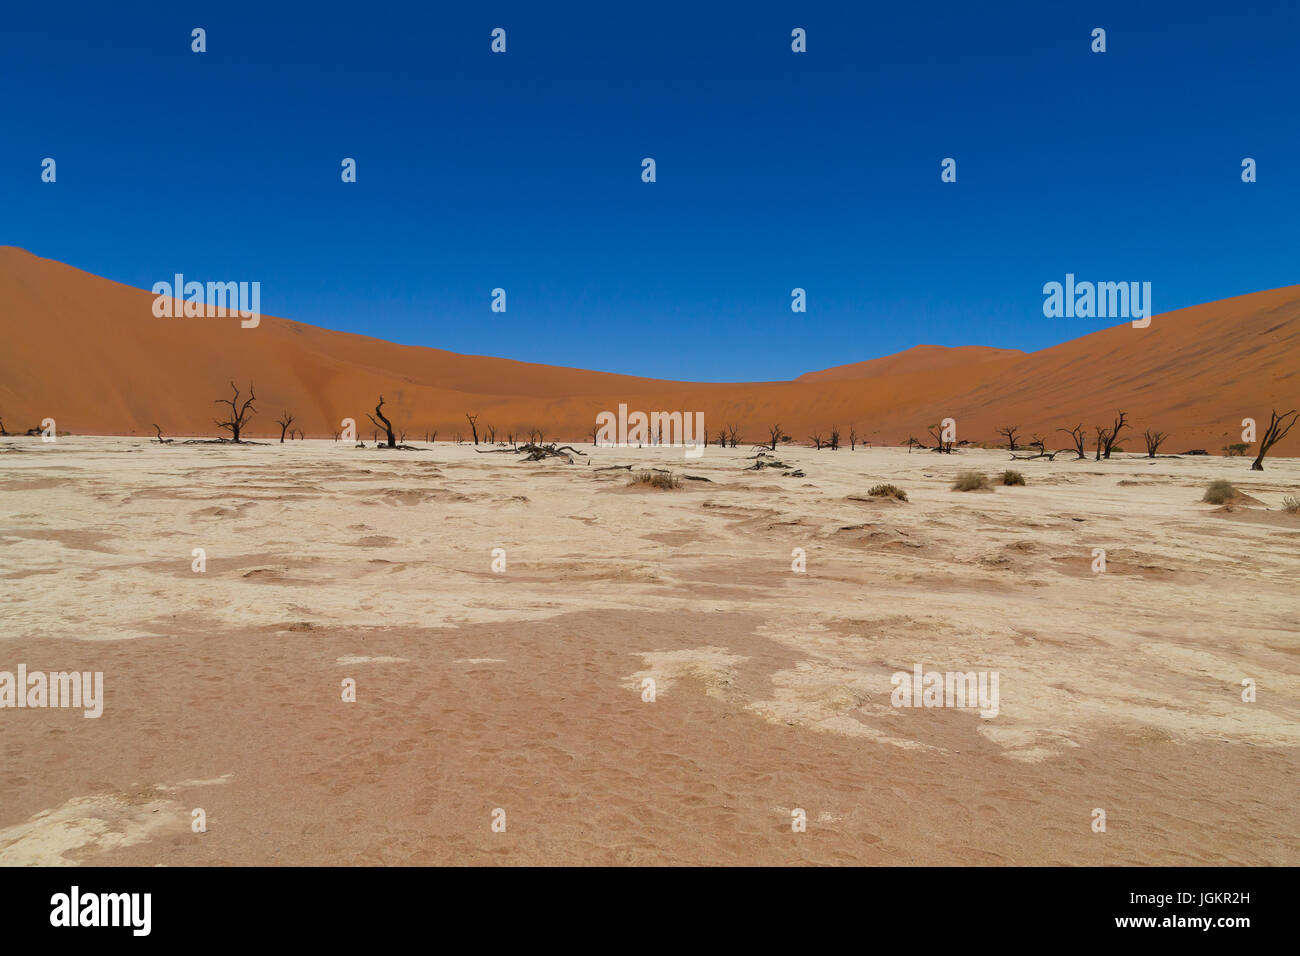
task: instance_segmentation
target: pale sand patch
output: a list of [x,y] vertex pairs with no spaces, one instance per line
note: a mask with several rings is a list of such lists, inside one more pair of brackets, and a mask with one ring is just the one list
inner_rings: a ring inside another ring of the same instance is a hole
[[[100,722],[25,710],[0,718],[0,752],[15,771],[0,778],[0,826],[16,827],[74,794],[131,793],[133,781],[192,778],[195,766],[232,768],[238,777],[210,792],[225,824],[198,841],[148,840],[97,854],[110,862],[189,864],[268,862],[591,862],[1300,863],[1300,815],[1292,795],[1300,761],[1300,688],[1294,583],[1300,567],[1300,523],[1254,508],[1221,515],[1197,500],[1210,479],[1225,478],[1266,503],[1300,490],[1300,461],[1270,458],[1262,475],[1237,458],[1015,462],[1029,484],[974,497],[948,489],[956,471],[1005,469],[1007,454],[971,449],[950,457],[885,448],[827,453],[791,446],[779,454],[808,478],[745,471],[751,451],[713,448],[684,470],[713,479],[672,492],[623,494],[626,471],[596,473],[605,464],[684,469],[668,449],[591,449],[593,466],[535,465],[445,444],[407,457],[315,441],[231,449],[76,437],[0,463],[0,581],[6,585],[0,668],[104,670],[107,711]],[[1000,673],[999,715],[890,707],[891,673],[923,669]],[[782,842],[769,813],[774,802],[834,811],[833,841]],[[337,701],[339,663],[404,665],[349,705]],[[478,806],[513,805],[510,844],[479,837]],[[1123,808],[1103,845],[1088,831],[1088,812],[1102,801]],[[866,489],[886,481],[907,490],[908,503],[861,501]],[[667,691],[654,708],[637,700],[645,676]],[[1112,573],[1091,573],[1092,549],[1106,548]],[[490,572],[491,548],[507,548],[509,571]],[[806,549],[807,574],[791,573],[792,549]],[[207,550],[207,572],[191,571],[192,548]],[[1257,702],[1240,701],[1242,678],[1257,682]],[[527,496],[527,521],[501,502]]]
[[[77,865],[88,862],[97,855],[143,843],[166,833],[190,832],[191,812],[174,800],[161,798],[149,799],[140,794],[100,793],[70,799],[60,807],[40,811],[26,822],[0,830],[0,866],[24,866]],[[216,778],[183,780],[172,784],[156,784],[153,789],[158,792],[172,794],[182,790],[229,784],[235,775],[228,773]]]
[[157,799],[135,802],[122,795],[98,794],[71,799],[59,807],[38,812],[26,822],[0,830],[0,866],[25,866],[77,865],[96,855],[141,843],[169,831],[179,832],[188,829],[189,813],[173,800]]
[[704,685],[706,694],[712,697],[726,697],[736,678],[735,666],[745,660],[743,656],[730,654],[725,648],[702,647],[684,650],[639,653],[648,667],[626,677],[624,686],[639,693],[643,690],[643,681],[648,678],[654,681],[656,697],[669,690],[684,677],[694,678]]
[[772,674],[773,695],[771,699],[750,701],[746,708],[772,722],[859,737],[908,749],[937,749],[916,741],[894,736],[860,719],[860,714],[870,713],[878,719],[890,716],[888,676],[885,677],[883,691],[877,675],[867,674],[849,665],[812,661],[799,661],[793,669],[785,669]]
[[161,784],[155,785],[155,789],[169,793],[184,789],[227,784],[234,779],[234,773],[228,773],[216,778],[184,780],[174,784],[168,785]]

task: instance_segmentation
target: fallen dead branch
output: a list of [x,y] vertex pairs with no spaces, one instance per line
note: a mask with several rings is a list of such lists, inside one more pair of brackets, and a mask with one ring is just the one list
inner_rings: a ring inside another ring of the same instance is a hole
[[507,451],[524,454],[523,461],[539,461],[549,458],[559,458],[570,464],[574,463],[574,455],[586,457],[586,453],[578,450],[569,445],[559,446],[553,443],[543,445],[530,441],[513,449],[501,449],[501,451]]

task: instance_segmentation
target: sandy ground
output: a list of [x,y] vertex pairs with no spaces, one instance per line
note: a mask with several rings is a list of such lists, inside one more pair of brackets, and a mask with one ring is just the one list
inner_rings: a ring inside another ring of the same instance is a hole
[[[448,444],[406,453],[314,441],[237,448],[74,437],[0,441],[0,671],[103,671],[106,703],[98,720],[67,709],[0,709],[0,864],[745,864],[1300,864],[1299,517],[1281,511],[1282,496],[1300,493],[1300,461],[1276,459],[1258,474],[1241,458],[1016,462],[1029,484],[967,494],[949,490],[956,471],[1008,468],[1006,452],[970,451],[950,457],[895,449],[778,452],[807,477],[748,471],[750,450],[710,450],[691,462],[677,450],[587,449],[592,461],[531,463]],[[891,674],[923,669],[999,673],[1000,710],[891,707]],[[669,491],[627,486],[628,472],[598,467],[630,463],[710,478]],[[1199,502],[1207,481],[1226,476],[1260,503],[1227,510]],[[907,504],[865,495],[882,480],[906,489]],[[1107,572],[1092,572],[1094,547],[1107,550]],[[807,573],[791,571],[793,549],[805,549]],[[1242,680],[1256,681],[1256,702],[1242,702]],[[206,551],[206,571],[192,571],[193,548]],[[1106,810],[1106,832],[1093,832],[1094,808]],[[791,830],[794,809],[806,812],[806,833]],[[205,811],[207,832],[192,832],[194,809]],[[506,571],[492,572],[495,548],[505,549]],[[344,679],[356,681],[356,702],[342,700]],[[643,701],[644,678],[656,681],[655,701]]]

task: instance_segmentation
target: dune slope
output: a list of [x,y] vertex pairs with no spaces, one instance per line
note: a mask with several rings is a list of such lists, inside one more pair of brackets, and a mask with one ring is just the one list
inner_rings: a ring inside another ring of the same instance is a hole
[[[632,410],[703,411],[709,432],[734,423],[746,441],[759,440],[773,422],[798,441],[836,425],[879,443],[899,443],[945,417],[957,419],[959,439],[993,441],[997,426],[1019,425],[1025,438],[1037,431],[1064,445],[1058,427],[1107,423],[1116,409],[1125,409],[1135,427],[1126,444],[1137,450],[1144,426],[1171,433],[1167,451],[1201,447],[1214,452],[1239,439],[1243,416],[1266,421],[1269,409],[1300,406],[1300,285],[1256,293],[1155,316],[1148,329],[1115,326],[1033,354],[993,348],[920,346],[892,356],[806,374],[791,382],[687,384],[404,346],[265,315],[256,329],[242,329],[236,319],[155,318],[153,295],[11,247],[0,247],[0,416],[9,432],[25,430],[48,416],[72,433],[145,434],[156,421],[171,435],[216,435],[214,399],[229,395],[229,381],[257,383],[258,404],[249,435],[279,435],[273,419],[287,408],[308,435],[329,436],[345,416],[356,419],[364,436],[371,430],[365,416],[382,392],[390,419],[413,438],[436,428],[443,439],[468,430],[465,412],[503,433],[538,426],[548,435],[573,440],[589,435],[596,413],[627,403]],[[1300,445],[1300,429],[1275,449],[1293,455]]]

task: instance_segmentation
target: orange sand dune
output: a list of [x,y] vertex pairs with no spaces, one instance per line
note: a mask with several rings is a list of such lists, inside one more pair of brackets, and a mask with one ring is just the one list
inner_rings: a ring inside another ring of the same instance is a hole
[[[597,412],[618,409],[703,411],[709,432],[734,423],[748,442],[765,437],[767,423],[779,422],[796,441],[836,424],[878,442],[898,443],[944,417],[957,419],[959,439],[993,441],[998,425],[1018,424],[1025,437],[1036,430],[1062,446],[1061,425],[1108,423],[1116,408],[1125,408],[1136,429],[1121,443],[1136,451],[1144,426],[1171,433],[1166,451],[1206,448],[1213,452],[1240,439],[1242,417],[1266,421],[1270,407],[1300,406],[1300,285],[1256,293],[1155,316],[1146,330],[1120,325],[1038,352],[921,346],[884,358],[807,374],[792,382],[706,384],[663,381],[410,347],[264,315],[257,329],[242,329],[237,319],[153,317],[153,295],[11,247],[0,247],[0,310],[4,347],[0,357],[0,415],[9,431],[26,430],[48,415],[63,432],[117,434],[150,433],[153,421],[173,435],[216,435],[214,399],[229,394],[228,380],[256,382],[258,403],[248,436],[279,435],[272,419],[288,408],[308,435],[330,436],[344,417],[356,418],[363,436],[372,430],[364,416],[383,392],[388,416],[413,439],[434,428],[444,440],[468,429],[466,411],[503,432],[538,425],[549,436],[577,439],[589,434]],[[1299,428],[1275,452],[1295,455],[1300,448]]]
[[893,355],[802,374],[795,380],[801,382],[821,382],[868,378],[878,376],[903,374],[916,371],[930,371],[962,365],[972,365],[1007,357],[1022,357],[1023,351],[979,346],[948,347],[922,344]]

